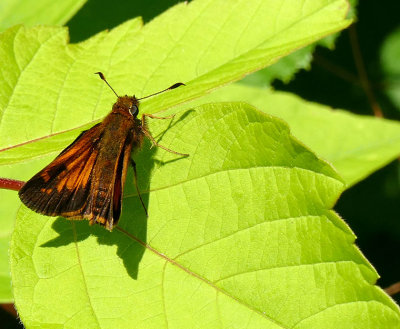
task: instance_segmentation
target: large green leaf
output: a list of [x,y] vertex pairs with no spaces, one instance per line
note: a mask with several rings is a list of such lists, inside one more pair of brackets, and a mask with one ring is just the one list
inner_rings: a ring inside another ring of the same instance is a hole
[[[186,87],[143,102],[141,111],[146,112],[158,111],[199,96],[212,89],[272,63],[293,50],[347,26],[351,21],[345,20],[347,4],[344,0],[316,0],[301,4],[277,3],[271,0],[236,1],[232,2],[202,0],[176,6],[143,27],[140,19],[131,20],[109,32],[104,32],[84,42],[77,44],[68,44],[67,30],[62,28],[38,27],[30,29],[15,27],[0,34],[0,52],[3,64],[0,68],[0,176],[20,179],[27,179],[73,139],[79,132],[104,116],[110,109],[114,96],[103,82],[92,74],[97,71],[103,71],[116,90],[121,93],[144,95],[164,88],[178,81],[188,83]],[[13,225],[14,215],[20,203],[15,192],[0,191],[0,199],[10,201],[2,204],[3,224],[0,233],[4,238],[4,249]],[[10,284],[4,279],[5,288],[0,291],[7,291],[2,300],[11,300]],[[7,278],[8,268],[2,268],[0,272]]]
[[322,105],[305,101],[296,96],[286,93],[245,86],[238,84],[233,84],[182,107],[211,102],[228,100],[233,101],[244,101],[255,106],[265,112],[279,117],[288,122],[294,135],[312,149],[320,156],[331,163],[344,179],[348,188],[395,159],[400,156],[400,123],[393,121],[377,118],[357,115],[341,110],[334,110]]
[[180,81],[187,83],[184,91],[174,91],[162,96],[146,100],[142,105],[142,111],[150,113],[202,95],[211,89],[239,78],[248,73],[270,64],[286,54],[323,36],[347,26],[350,22],[344,19],[348,3],[341,1],[312,0],[298,7],[291,4],[277,6],[275,1],[236,1],[235,5],[222,1],[196,1],[176,6],[143,27],[138,19],[129,21],[108,33],[104,32],[80,44],[68,45],[66,30],[59,28],[36,28],[27,30],[22,27],[11,29],[0,36],[2,57],[8,65],[1,67],[2,75],[0,101],[1,108],[0,147],[11,147],[53,134],[58,134],[101,118],[109,111],[113,96],[104,83],[91,74],[101,69],[118,92],[135,93],[140,96],[162,89],[171,84]]
[[65,0],[61,1],[45,0],[2,0],[0,3],[0,32],[16,24],[24,24],[28,26],[39,24],[50,24],[61,25],[65,23],[82,7],[86,0]]
[[181,158],[159,149],[149,148],[149,142],[135,158],[140,175],[139,184],[150,215],[146,219],[129,176],[122,219],[118,227],[111,234],[100,227],[91,227],[85,222],[78,222],[41,216],[23,207],[19,212],[11,247],[13,284],[17,308],[26,327],[58,328],[271,328],[396,328],[400,322],[400,314],[396,305],[374,283],[378,276],[354,245],[354,235],[346,225],[331,209],[344,186],[340,178],[330,166],[293,139],[286,124],[241,102],[207,105],[178,113],[172,123],[157,121],[152,124],[152,133],[167,147],[190,153],[190,158]]

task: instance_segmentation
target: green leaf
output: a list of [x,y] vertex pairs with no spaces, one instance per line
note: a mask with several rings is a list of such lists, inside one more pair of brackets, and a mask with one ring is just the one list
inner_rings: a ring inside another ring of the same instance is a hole
[[23,207],[19,212],[11,246],[13,284],[17,308],[26,327],[57,328],[268,328],[395,328],[400,322],[399,310],[392,300],[374,284],[378,276],[355,246],[353,233],[331,209],[343,188],[343,184],[335,171],[294,139],[285,123],[242,103],[223,103],[206,105],[180,112],[171,123],[159,119],[151,124],[153,136],[161,136],[160,144],[191,154],[189,158],[181,158],[147,144],[135,158],[138,165],[140,187],[150,215],[146,218],[136,194],[129,174],[122,218],[118,227],[111,233],[98,226],[89,227],[87,223],[41,216]]
[[[100,120],[110,109],[115,98],[105,84],[92,73],[102,70],[118,93],[146,95],[164,88],[178,81],[186,82],[185,92],[178,90],[144,101],[141,107],[142,113],[158,111],[199,96],[212,89],[272,63],[282,56],[323,36],[346,27],[351,22],[345,19],[347,5],[345,1],[312,1],[303,6],[300,12],[296,6],[286,4],[277,7],[275,1],[238,1],[234,4],[223,1],[194,1],[189,4],[181,3],[143,27],[140,19],[131,20],[109,32],[103,32],[84,42],[77,44],[68,44],[67,30],[63,28],[39,27],[28,29],[19,26],[8,30],[0,35],[0,55],[4,64],[0,68],[0,176],[18,179],[27,179],[39,169],[38,163],[46,164],[83,130]],[[0,233],[4,236],[4,249],[14,221],[14,215],[20,204],[15,192],[0,192],[0,197],[6,197],[9,202],[2,204],[7,215],[2,219],[8,223]],[[3,253],[1,272],[6,278],[9,271],[5,258],[8,253]],[[6,282],[4,299],[10,299],[10,282]]]
[[65,0],[61,1],[43,0],[2,0],[0,4],[0,31],[4,31],[8,28],[17,24],[23,24],[27,26],[31,26],[39,24],[47,24],[62,25],[65,23],[82,7],[86,0]]
[[[386,295],[372,285],[378,276],[353,244],[354,237],[345,224],[330,210],[344,186],[335,171],[292,138],[286,125],[245,105],[226,104],[203,107],[177,117],[166,132],[169,122],[152,122],[150,128],[163,145],[192,155],[187,159],[180,159],[161,150],[150,149],[149,144],[137,155],[139,182],[151,216],[145,219],[131,182],[125,197],[125,209],[120,228],[111,234],[99,227],[88,227],[87,222],[73,222],[40,216],[23,207],[19,213],[11,249],[14,291],[19,314],[27,327],[111,327],[239,327],[317,326],[322,320],[333,325],[343,321],[360,324],[360,328],[382,323],[389,327],[398,324],[399,310]],[[7,65],[1,67],[0,94],[0,146],[2,150],[2,167],[25,165],[25,170],[8,176],[17,178],[35,173],[32,162],[47,162],[83,129],[103,117],[109,110],[114,97],[105,84],[91,73],[102,70],[118,93],[145,95],[164,88],[178,81],[186,82],[187,86],[144,101],[141,107],[142,113],[153,113],[192,99],[272,63],[294,50],[346,26],[346,2],[321,0],[295,4],[261,1],[196,1],[176,6],[144,27],[138,19],[130,21],[107,33],[101,33],[85,42],[74,45],[68,45],[66,31],[59,28],[12,29],[1,35],[0,51]]]
[[101,33],[85,42],[73,45],[67,44],[67,30],[59,28],[43,28],[25,29],[21,27],[11,29],[0,35],[2,59],[9,64],[0,68],[3,78],[0,82],[0,105],[2,110],[0,118],[0,148],[11,147],[70,130],[102,118],[110,109],[114,96],[93,72],[102,71],[116,90],[120,93],[134,93],[140,96],[149,94],[179,81],[187,83],[185,90],[174,90],[167,94],[144,101],[141,108],[142,112],[149,113],[161,110],[202,95],[208,91],[221,85],[239,79],[244,75],[268,65],[297,48],[347,26],[351,22],[344,19],[348,7],[345,1],[329,1],[315,0],[299,7],[287,4],[277,6],[275,1],[237,1],[235,5],[222,1],[196,1],[175,6],[142,28],[140,19],[131,20],[108,33]]
[[[0,213],[0,246],[1,250],[0,257],[0,303],[9,303],[13,302],[13,295],[11,289],[11,279],[8,255],[10,254],[8,250],[9,246],[10,238],[14,228],[14,223],[17,212],[21,204],[17,196],[17,192],[10,190],[0,189],[0,198],[1,202]],[[32,174],[26,170],[27,167],[34,171],[38,171],[49,163],[49,159],[31,159],[23,163],[19,163],[12,165],[4,165],[0,167],[1,173],[0,177],[14,178],[18,177],[25,180],[29,179]]]
[[314,51],[317,44],[316,43],[308,46],[298,50],[291,54],[282,58],[276,63],[264,69],[257,71],[241,80],[241,83],[255,86],[264,87],[268,86],[276,79],[282,80],[284,83],[288,83],[295,75],[300,69],[310,69],[311,63],[313,57],[312,54]]
[[399,122],[366,116],[357,115],[341,110],[333,110],[326,106],[305,101],[289,93],[277,92],[254,87],[250,87],[239,84],[235,84],[226,87],[191,103],[187,107],[208,102],[223,101],[244,101],[255,106],[266,113],[277,116],[288,122],[294,135],[324,159],[330,162],[344,179],[346,183],[346,188],[350,187],[400,156],[400,126]]
[[[0,223],[1,227],[0,236],[0,250],[1,254],[0,261],[0,303],[9,303],[13,301],[13,296],[11,290],[11,285],[9,263],[8,254],[9,254],[8,250],[10,237],[13,229],[14,224],[13,220],[16,216],[16,207],[8,207],[2,206],[0,209]],[[16,193],[13,191],[4,190],[0,190],[0,198],[3,205],[11,204],[15,203]]]

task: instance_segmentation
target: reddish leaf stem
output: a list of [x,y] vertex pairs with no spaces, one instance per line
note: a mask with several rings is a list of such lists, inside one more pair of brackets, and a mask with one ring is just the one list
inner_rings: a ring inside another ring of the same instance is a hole
[[18,191],[25,183],[25,182],[17,180],[6,178],[0,178],[0,188],[5,189],[13,190]]
[[18,316],[18,315],[15,308],[14,304],[10,303],[8,304],[0,304],[1,308],[2,308],[7,312],[13,316],[15,318],[19,317]]
[[380,106],[377,101],[371,86],[364,63],[362,54],[360,50],[357,34],[356,30],[354,25],[351,25],[348,30],[349,31],[350,41],[354,59],[357,69],[362,88],[363,88],[366,95],[368,99],[370,105],[376,117],[384,117]]
[[384,289],[387,294],[391,296],[392,296],[399,293],[400,291],[400,282],[397,282]]

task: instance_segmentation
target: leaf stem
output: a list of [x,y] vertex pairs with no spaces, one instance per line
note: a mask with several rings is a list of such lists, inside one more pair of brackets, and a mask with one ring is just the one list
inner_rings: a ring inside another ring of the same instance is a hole
[[21,187],[25,184],[25,182],[18,180],[11,179],[7,178],[0,178],[0,188],[12,190],[19,191]]

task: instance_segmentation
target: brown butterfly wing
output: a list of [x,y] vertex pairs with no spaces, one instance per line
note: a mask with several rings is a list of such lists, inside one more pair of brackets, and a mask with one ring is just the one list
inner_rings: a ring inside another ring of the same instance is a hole
[[30,179],[19,191],[19,197],[24,204],[35,211],[49,216],[64,215],[71,213],[78,213],[84,206],[90,192],[92,172],[98,154],[101,137],[103,130],[100,123],[88,130],[81,133],[73,143],[72,143],[63,151],[46,167]]
[[98,223],[111,230],[118,221],[121,213],[122,195],[126,172],[132,147],[132,129],[128,129],[120,131],[115,131],[104,129],[102,124],[99,124],[84,132],[51,163],[27,182],[22,188],[18,194],[25,205],[39,213],[52,216],[58,215],[74,219],[88,219],[90,224]]

